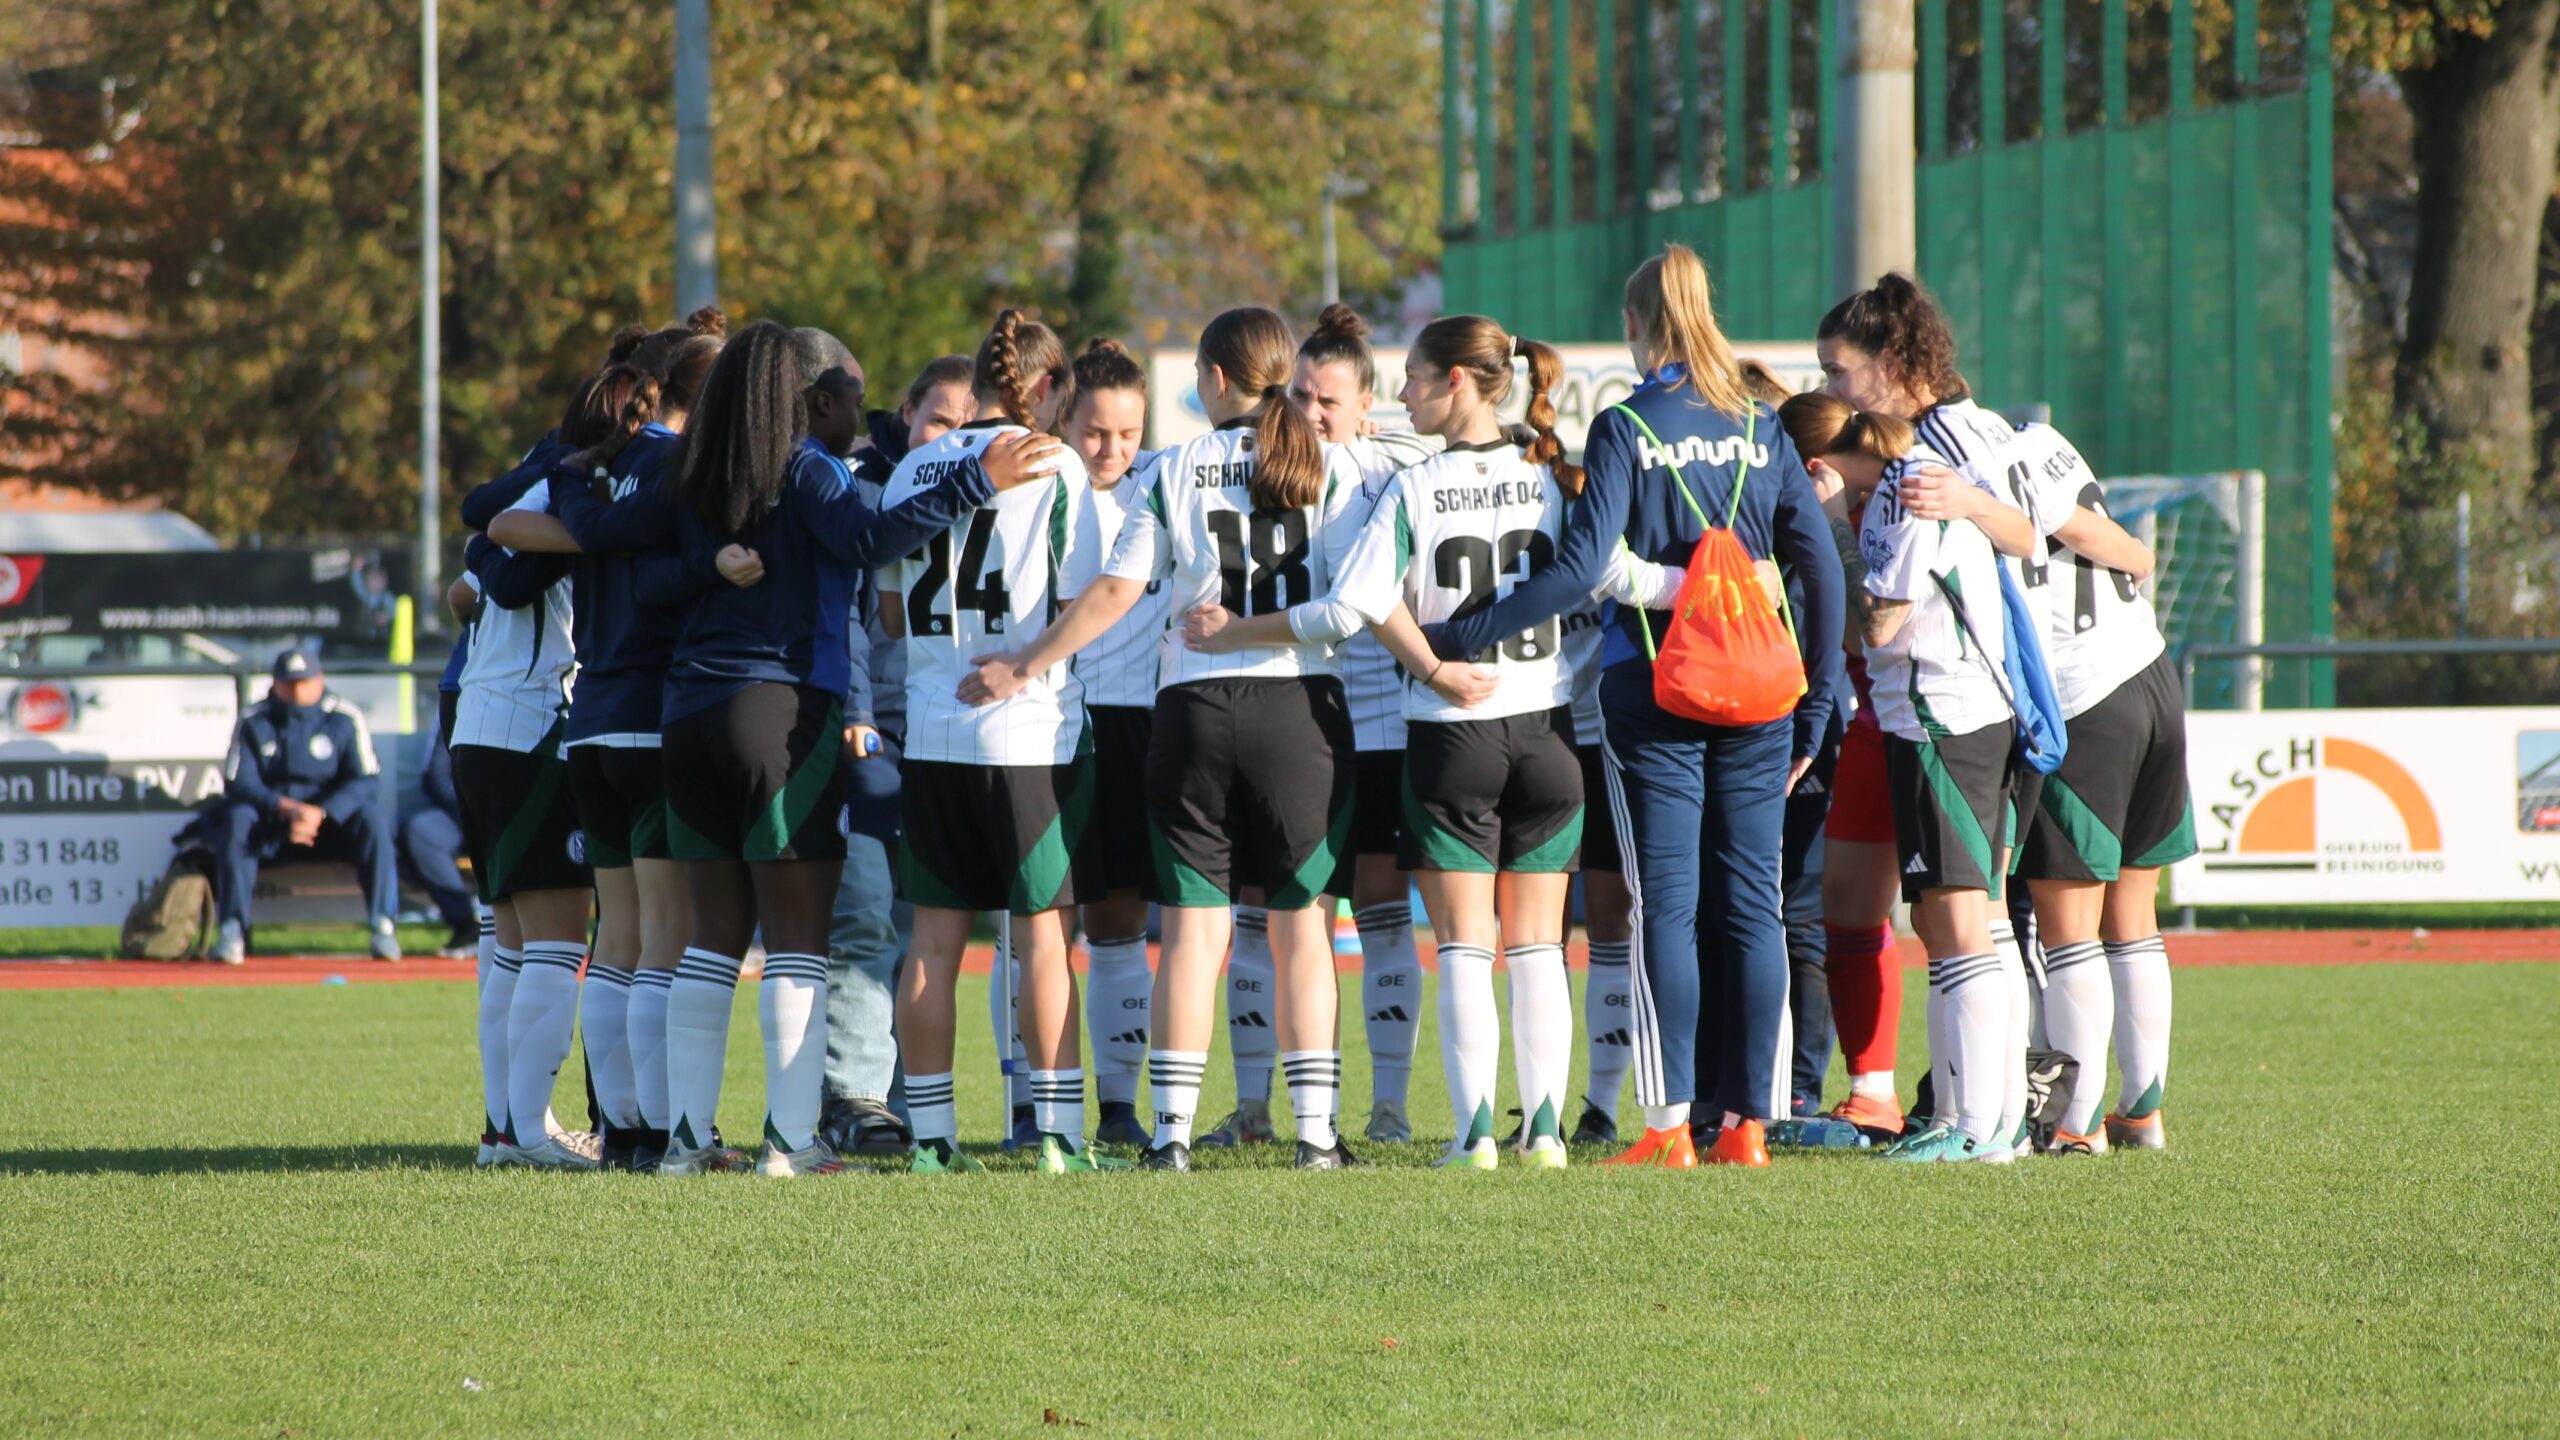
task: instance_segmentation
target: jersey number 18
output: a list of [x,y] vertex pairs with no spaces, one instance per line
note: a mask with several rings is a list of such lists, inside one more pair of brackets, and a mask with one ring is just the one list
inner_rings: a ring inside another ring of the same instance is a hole
[[1206,524],[1218,548],[1222,606],[1240,615],[1263,615],[1287,609],[1311,600],[1312,580],[1308,567],[1308,519],[1304,510],[1241,512],[1219,509],[1206,514]]

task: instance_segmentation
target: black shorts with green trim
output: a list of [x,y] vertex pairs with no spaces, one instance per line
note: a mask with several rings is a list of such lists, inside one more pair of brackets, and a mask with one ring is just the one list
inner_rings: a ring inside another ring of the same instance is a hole
[[2069,745],[2061,768],[2045,781],[2040,803],[2029,812],[2019,871],[2031,880],[2114,881],[2124,868],[2158,868],[2198,853],[2188,776],[2183,688],[2177,667],[2165,651],[2160,658],[2068,724]]
[[1152,883],[1153,863],[1148,813],[1142,799],[1146,792],[1146,765],[1154,712],[1150,707],[1088,706],[1085,713],[1092,751],[1094,795],[1108,799],[1096,807],[1084,830],[1084,847],[1092,852],[1096,890],[1081,897],[1080,903],[1094,903],[1110,891],[1145,890]]
[[841,861],[847,853],[843,822],[842,701],[824,690],[778,683],[755,683],[665,726],[661,746],[671,856],[681,861]]
[[1212,907],[1230,904],[1238,887],[1260,887],[1270,909],[1303,909],[1333,882],[1341,858],[1348,853],[1356,787],[1352,730],[1340,683],[1332,677],[1215,679],[1183,683],[1159,691],[1148,758],[1147,787],[1154,871],[1149,897],[1164,906]]
[[1623,860],[1616,829],[1609,812],[1605,748],[1596,742],[1575,746],[1581,772],[1586,819],[1582,837],[1579,867],[1582,872],[1623,873]]
[[569,782],[585,839],[587,863],[598,870],[627,868],[636,860],[670,860],[665,794],[665,766],[656,747],[622,747],[593,744],[572,747],[567,752]]
[[1911,901],[1932,889],[1977,889],[1997,900],[2005,892],[1994,860],[1994,840],[2002,829],[2014,743],[2014,724],[2005,719],[1970,733],[1915,741],[1889,734],[1884,737],[1887,779],[1892,801],[1904,900]]
[[476,888],[483,903],[496,904],[520,893],[587,889],[591,884],[585,841],[570,791],[567,762],[561,750],[563,728],[557,724],[531,752],[468,744],[451,747],[454,785]]
[[908,760],[901,771],[901,835],[898,876],[900,898],[920,907],[1030,915],[1099,898],[1104,894],[1087,836],[1097,788],[1092,754],[1063,765],[1002,766]]
[[1402,828],[1402,779],[1406,751],[1399,749],[1358,751],[1354,757],[1355,786],[1351,840],[1325,893],[1348,898],[1355,887],[1358,859],[1369,854],[1397,858]]
[[1577,869],[1586,803],[1582,766],[1574,746],[1570,707],[1562,707],[1499,719],[1409,723],[1403,793],[1405,823],[1399,861],[1406,870],[1476,873],[1569,873]]

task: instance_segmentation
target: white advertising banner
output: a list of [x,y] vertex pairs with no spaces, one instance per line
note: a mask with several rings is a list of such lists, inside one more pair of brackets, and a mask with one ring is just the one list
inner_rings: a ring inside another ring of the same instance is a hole
[[136,678],[0,683],[0,927],[119,925],[127,909],[166,868],[174,837],[196,805],[223,790],[222,765],[237,719],[236,691],[228,676]]
[[2174,898],[2180,905],[2560,900],[2560,707],[2514,708],[2201,712],[2189,715],[2189,765],[2200,854],[2173,871]]
[[[1626,345],[1559,345],[1567,373],[1557,395],[1558,433],[1569,453],[1580,454],[1592,420],[1606,407],[1624,399],[1640,380]],[[1150,446],[1161,448],[1204,434],[1210,425],[1197,397],[1193,351],[1171,348],[1154,351],[1150,361]],[[1793,391],[1818,387],[1822,376],[1811,342],[1736,342],[1739,357],[1759,360]],[[1382,344],[1374,348],[1379,384],[1371,418],[1383,428],[1405,428],[1408,418],[1395,397],[1402,388],[1406,348]],[[1516,363],[1514,385],[1501,412],[1506,420],[1520,420],[1526,411],[1525,363]]]

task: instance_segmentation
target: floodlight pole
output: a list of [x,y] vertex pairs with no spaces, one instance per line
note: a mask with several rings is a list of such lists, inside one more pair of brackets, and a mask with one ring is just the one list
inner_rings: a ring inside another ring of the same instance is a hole
[[420,277],[420,470],[415,592],[415,612],[421,616],[434,616],[441,591],[440,372],[440,150],[437,0],[421,0],[421,202],[422,218]]
[[676,311],[679,317],[717,301],[718,291],[710,100],[711,23],[708,0],[676,0],[675,102],[677,133],[675,184],[676,238]]
[[1857,0],[1838,6],[1838,92],[1841,124],[1832,166],[1834,223],[1832,292],[1838,296],[1866,287],[1887,271],[1916,272],[1914,77],[1917,57],[1914,0]]

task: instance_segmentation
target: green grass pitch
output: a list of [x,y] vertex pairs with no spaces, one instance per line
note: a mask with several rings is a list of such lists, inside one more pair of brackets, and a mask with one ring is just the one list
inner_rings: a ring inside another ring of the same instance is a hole
[[[1366,1172],[1297,1176],[1274,1151],[1203,1155],[1202,1174],[1040,1178],[1002,1155],[983,1179],[696,1180],[472,1172],[477,1086],[467,985],[1,993],[0,1434],[719,1435],[1918,1434],[2550,1433],[2560,1390],[2559,968],[2517,965],[2181,971],[2170,1154],[1910,1171],[1849,1154],[1784,1157],[1770,1172],[1441,1174],[1421,1168],[1450,1133],[1428,1034],[1413,1105],[1424,1144],[1365,1148]],[[999,1118],[980,988],[964,990],[963,1127],[991,1141]],[[752,997],[742,988],[723,1112],[733,1135],[756,1133],[762,1085]],[[1353,1022],[1346,1115],[1364,1111],[1369,1088]],[[1225,1108],[1222,1056],[1203,1121]]]

